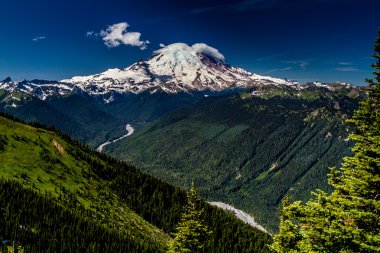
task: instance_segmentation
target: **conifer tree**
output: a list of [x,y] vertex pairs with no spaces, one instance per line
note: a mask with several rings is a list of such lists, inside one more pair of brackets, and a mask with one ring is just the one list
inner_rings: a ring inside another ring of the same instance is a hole
[[191,188],[187,194],[187,204],[183,213],[180,220],[179,224],[176,229],[177,231],[173,239],[169,243],[169,253],[183,253],[181,252],[193,253],[200,252],[204,246],[207,241],[208,237],[211,233],[208,228],[204,223],[202,219],[204,212],[203,208],[200,206],[201,202],[198,196],[197,190],[195,188],[193,184]]
[[380,27],[375,45],[375,63],[371,65],[374,69],[374,79],[366,79],[369,84],[368,91],[368,98],[360,104],[359,108],[348,122],[356,126],[356,131],[349,137],[356,143],[352,149],[354,155],[350,157],[345,157],[341,169],[332,169],[329,175],[329,183],[335,190],[330,194],[320,190],[312,194],[315,196],[305,204],[298,201],[283,207],[279,234],[275,236],[271,249],[275,252],[365,252],[380,252]]

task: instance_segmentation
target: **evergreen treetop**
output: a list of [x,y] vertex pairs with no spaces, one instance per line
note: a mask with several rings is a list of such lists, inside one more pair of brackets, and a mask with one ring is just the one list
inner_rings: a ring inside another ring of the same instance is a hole
[[181,217],[179,224],[176,229],[177,231],[175,235],[174,239],[169,242],[169,253],[177,253],[181,252],[194,253],[199,252],[203,249],[208,237],[211,233],[208,228],[204,223],[202,219],[204,212],[203,208],[200,205],[201,201],[198,196],[197,190],[195,188],[193,184],[187,194],[187,203],[184,211]]

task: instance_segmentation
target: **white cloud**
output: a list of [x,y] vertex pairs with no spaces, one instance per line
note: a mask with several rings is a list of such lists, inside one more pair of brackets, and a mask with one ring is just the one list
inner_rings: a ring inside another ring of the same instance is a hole
[[269,74],[275,72],[288,71],[293,69],[293,67],[285,67],[283,68],[279,68],[271,69],[267,71],[264,73],[262,74]]
[[[127,28],[129,27],[128,23],[124,22],[120,22],[122,23],[119,23],[108,26],[108,28],[104,30],[101,30],[99,34],[96,35],[101,36],[106,46],[112,48],[112,47],[116,47],[123,44],[126,45],[141,47],[139,48],[142,50],[146,49],[148,44],[150,43],[148,40],[144,41],[140,40],[141,34],[142,33],[136,32],[127,32]],[[87,36],[92,36],[95,34],[92,32],[87,32]]]
[[352,72],[359,71],[359,70],[358,68],[350,67],[341,67],[339,68],[335,68],[336,71],[345,72]]
[[294,60],[290,61],[284,61],[284,63],[295,65],[302,69],[306,69],[306,65],[307,66],[311,63],[307,60]]
[[352,64],[351,62],[340,62],[337,64],[345,66],[349,65],[353,65]]
[[96,33],[93,31],[88,31],[86,34],[87,38],[88,37],[96,36]]
[[178,51],[185,51],[189,52],[193,54],[198,54],[198,53],[213,57],[213,58],[218,59],[222,61],[225,61],[225,57],[218,51],[218,49],[211,47],[206,44],[202,43],[197,43],[190,46],[188,44],[179,42],[180,43],[175,43],[168,45],[167,46],[161,43],[160,46],[161,48],[153,52],[158,53],[170,53]]
[[206,55],[211,56],[217,59],[224,61],[225,59],[224,55],[219,52],[218,49],[212,47],[207,45],[208,44],[202,43],[195,43],[197,44],[193,44],[192,47],[197,53],[201,53]]
[[39,36],[32,39],[35,43],[36,42],[47,38],[46,37],[46,36]]
[[287,55],[287,53],[278,53],[280,54],[275,54],[262,57],[256,59],[256,61],[266,61],[275,59],[285,55]]
[[165,47],[165,44],[161,43],[158,45],[162,48]]

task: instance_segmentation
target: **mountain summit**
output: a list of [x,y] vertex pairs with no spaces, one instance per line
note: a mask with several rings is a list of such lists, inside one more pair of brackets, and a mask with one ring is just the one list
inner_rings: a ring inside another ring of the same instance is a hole
[[93,93],[102,93],[111,91],[120,92],[129,92],[138,93],[149,89],[153,92],[159,89],[168,93],[187,92],[206,89],[217,91],[232,87],[248,87],[254,85],[273,83],[287,85],[292,85],[293,83],[280,79],[256,75],[249,72],[243,69],[230,66],[225,60],[224,56],[216,49],[203,43],[198,43],[191,46],[184,43],[175,43],[156,50],[151,58],[146,61],[140,61],[124,69],[111,69],[99,74],[87,76],[77,76],[70,79],[62,80],[62,82],[67,83],[74,84],[84,90],[89,90]]

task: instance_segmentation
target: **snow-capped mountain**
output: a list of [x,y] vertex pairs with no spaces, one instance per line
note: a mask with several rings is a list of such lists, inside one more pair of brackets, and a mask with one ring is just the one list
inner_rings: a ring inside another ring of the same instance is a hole
[[195,44],[191,46],[183,43],[175,43],[162,48],[156,51],[150,59],[146,61],[140,61],[124,69],[110,69],[100,74],[87,76],[77,76],[70,79],[62,80],[62,82],[67,83],[74,84],[92,94],[99,94],[106,93],[110,91],[119,92],[129,92],[138,93],[149,89],[153,91],[159,89],[169,93],[174,93],[182,91],[187,92],[195,90],[203,90],[207,89],[217,91],[232,87],[246,87],[254,85],[261,85],[272,83],[286,85],[294,85],[294,83],[281,79],[274,78],[256,75],[239,68],[233,67],[226,63],[223,55],[215,49],[204,44]]
[[72,93],[76,88],[74,84],[69,83],[65,83],[57,81],[34,80],[30,81],[24,80],[19,82],[13,81],[8,77],[0,83],[0,90],[6,90],[10,92],[18,92],[30,95],[35,96],[43,100],[47,98],[46,97],[54,95],[63,95]]
[[301,89],[312,86],[330,88],[328,84],[310,83],[305,86],[293,81],[254,74],[240,68],[234,67],[228,64],[222,54],[216,49],[202,43],[198,43],[191,46],[183,43],[175,43],[156,50],[151,58],[145,61],[139,61],[124,69],[109,69],[103,73],[87,76],[76,76],[72,78],[59,81],[43,81],[39,80],[14,82],[8,78],[0,83],[0,89],[25,93],[35,96],[43,100],[52,95],[64,95],[77,91],[86,93],[90,95],[104,95],[116,93],[140,93],[147,90],[152,93],[160,90],[167,93],[187,92],[208,90],[215,91],[220,91],[229,88],[242,87],[240,88],[253,87],[258,87],[270,85],[280,86],[296,89]]

